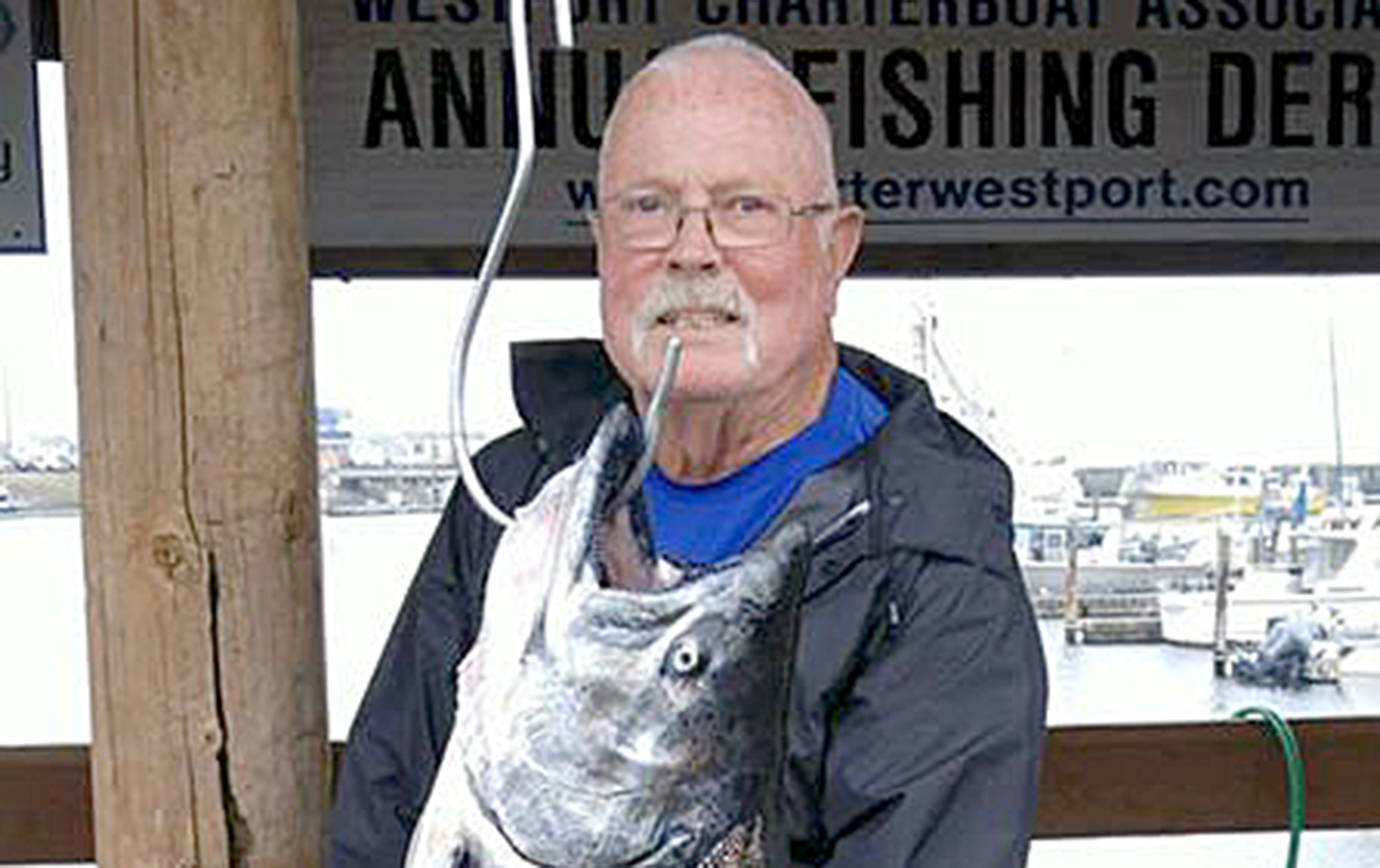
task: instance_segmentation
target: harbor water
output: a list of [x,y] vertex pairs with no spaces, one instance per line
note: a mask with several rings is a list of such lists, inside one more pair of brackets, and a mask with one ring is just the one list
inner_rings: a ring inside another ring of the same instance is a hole
[[[87,743],[90,739],[80,519],[70,515],[0,517],[0,696],[6,697],[0,716],[0,745]],[[1213,677],[1210,651],[1162,644],[1067,645],[1059,621],[1041,623],[1051,687],[1049,714],[1050,725],[1153,723],[1224,720],[1244,705],[1266,705],[1291,718],[1380,714],[1380,677],[1358,677],[1299,690],[1247,686]],[[424,514],[323,517],[323,593],[326,630],[328,697],[331,739],[343,740],[396,610],[438,516]],[[1285,864],[1286,832],[1036,841],[1030,861],[1032,868],[1140,868],[1167,864],[1258,867]],[[1380,830],[1306,832],[1300,865],[1330,868],[1375,868],[1380,865]]]

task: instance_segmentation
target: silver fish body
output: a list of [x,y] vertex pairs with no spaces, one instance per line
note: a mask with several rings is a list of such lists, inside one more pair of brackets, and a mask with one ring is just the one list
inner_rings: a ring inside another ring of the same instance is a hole
[[471,868],[756,865],[766,860],[782,758],[787,698],[799,601],[809,548],[804,529],[791,525],[739,559],[682,573],[651,557],[640,499],[613,515],[605,514],[642,449],[637,420],[622,406],[604,418],[583,458],[551,479],[504,533],[491,564],[479,637],[458,668],[456,723],[409,850],[406,868]]

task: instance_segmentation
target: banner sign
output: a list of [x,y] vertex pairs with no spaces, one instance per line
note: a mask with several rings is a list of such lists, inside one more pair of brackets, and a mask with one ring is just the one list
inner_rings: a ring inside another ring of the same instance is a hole
[[[834,125],[840,197],[867,210],[869,242],[900,244],[1087,242],[1380,242],[1380,0],[574,0],[577,49],[557,50],[545,1],[532,4],[539,146],[533,183],[514,237],[514,245],[589,246],[583,211],[595,205],[595,166],[602,122],[622,81],[659,48],[694,33],[732,29],[765,44],[797,75]],[[314,246],[343,248],[483,246],[510,176],[516,138],[506,4],[503,0],[302,0]]]
[[34,60],[31,53],[30,0],[0,0],[0,252],[43,252],[45,248]]

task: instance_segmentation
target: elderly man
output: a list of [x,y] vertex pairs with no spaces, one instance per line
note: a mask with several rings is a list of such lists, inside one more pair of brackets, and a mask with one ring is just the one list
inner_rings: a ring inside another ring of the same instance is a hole
[[[595,223],[605,340],[520,346],[514,350],[514,388],[526,426],[481,452],[479,470],[507,509],[528,499],[551,474],[577,457],[605,409],[628,398],[645,411],[668,339],[679,335],[685,347],[653,469],[644,483],[657,550],[685,562],[709,563],[738,553],[786,521],[801,520],[814,528],[865,500],[873,509],[816,552],[805,588],[791,691],[784,809],[796,865],[990,867],[1023,865],[1033,820],[1045,705],[1045,673],[1037,631],[1010,546],[1010,476],[1005,466],[972,435],[936,409],[923,383],[867,354],[835,343],[830,329],[837,291],[860,243],[863,215],[838,203],[829,127],[802,87],[765,51],[736,37],[711,36],[665,50],[626,85],[607,124],[599,174],[600,211]],[[330,865],[398,865],[428,791],[454,719],[454,669],[477,634],[483,582],[499,531],[457,489],[414,580],[351,733],[333,821]]]

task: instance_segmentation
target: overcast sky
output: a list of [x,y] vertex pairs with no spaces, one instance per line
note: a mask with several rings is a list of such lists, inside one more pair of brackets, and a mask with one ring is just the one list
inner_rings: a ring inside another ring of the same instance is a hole
[[[1367,383],[1380,367],[1380,280],[1373,276],[1265,277],[1188,277],[897,281],[868,279],[845,282],[837,325],[838,336],[908,367],[915,362],[914,324],[927,304],[939,319],[938,342],[962,388],[995,414],[997,446],[1014,458],[1040,459],[1062,454],[1085,464],[1163,458],[1283,462],[1333,460],[1334,434],[1327,340],[1329,321],[1334,324],[1344,451],[1348,461],[1380,462],[1380,389]],[[444,430],[449,352],[469,284],[462,280],[360,281],[314,284],[318,403],[350,410],[358,430]],[[52,433],[75,434],[76,410],[60,67],[42,63],[40,81],[49,253],[43,256],[0,256],[0,379],[8,382],[10,423],[15,437]],[[585,281],[500,281],[479,326],[468,405],[473,428],[496,435],[516,421],[507,390],[506,344],[511,339],[597,334],[597,286]]]

